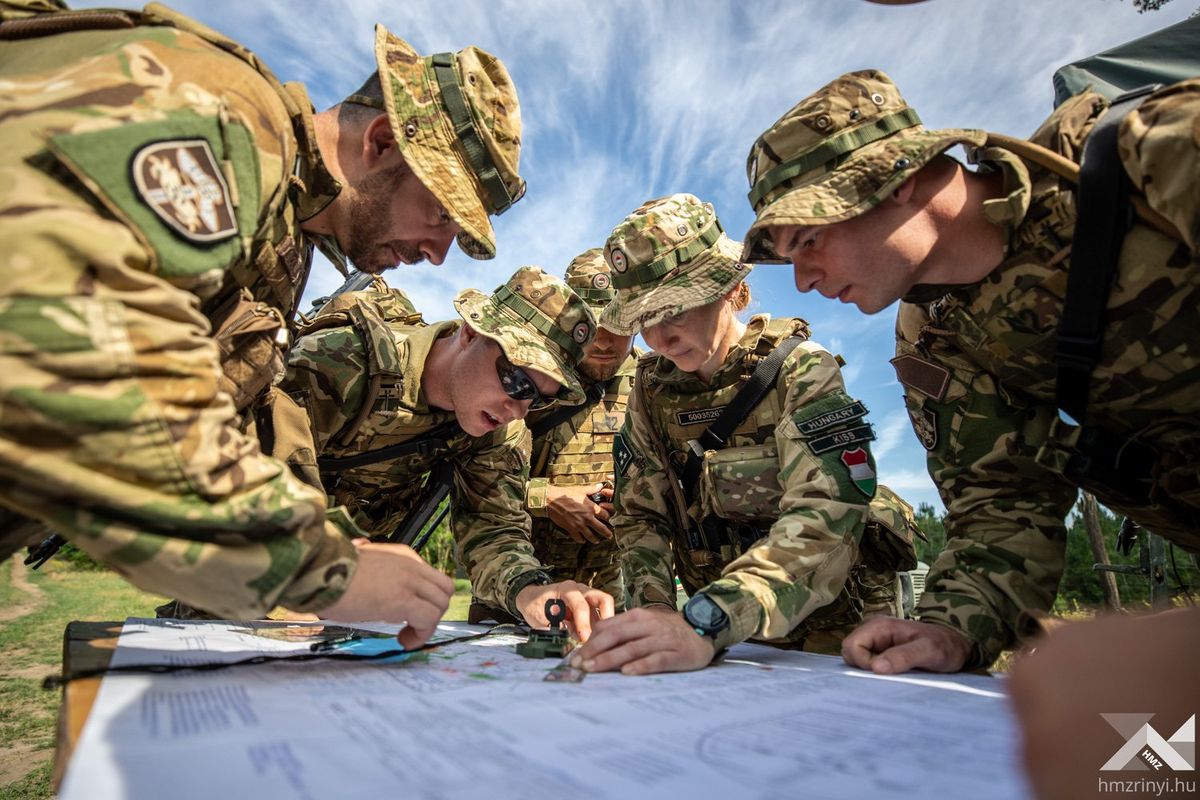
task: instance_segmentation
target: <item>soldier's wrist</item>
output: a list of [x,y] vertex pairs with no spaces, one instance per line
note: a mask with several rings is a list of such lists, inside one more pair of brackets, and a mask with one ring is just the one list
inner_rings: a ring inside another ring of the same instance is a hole
[[517,600],[519,595],[522,591],[531,586],[545,586],[554,582],[550,575],[540,569],[524,572],[513,580],[509,588],[506,606],[509,613],[518,618],[523,618]]
[[548,517],[549,491],[549,481],[545,478],[534,478],[527,483],[526,500],[526,508],[530,515],[536,517]]

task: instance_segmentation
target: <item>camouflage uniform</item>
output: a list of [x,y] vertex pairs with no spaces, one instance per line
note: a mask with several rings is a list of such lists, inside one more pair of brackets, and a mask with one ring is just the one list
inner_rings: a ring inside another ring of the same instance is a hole
[[[573,416],[534,438],[532,444],[531,478],[528,483],[526,506],[532,518],[532,539],[536,556],[555,581],[571,580],[601,589],[612,595],[620,611],[624,594],[615,539],[578,543],[549,519],[547,508],[548,486],[593,486],[609,479],[613,472],[612,452],[613,438],[623,425],[637,358],[637,353],[628,356],[615,375],[603,386],[603,395],[595,402],[586,404]],[[609,268],[599,249],[593,248],[574,259],[566,270],[565,280],[598,315],[613,297]],[[549,409],[530,414],[526,421],[531,430],[555,410]]]
[[[7,509],[39,519],[146,590],[169,594],[227,617],[260,616],[277,604],[317,611],[340,598],[357,564],[344,512],[327,515],[303,415],[284,395],[266,391],[282,361],[288,321],[303,290],[314,242],[340,261],[334,242],[308,237],[300,225],[326,207],[340,190],[316,147],[311,106],[302,85],[282,86],[254,55],[230,40],[164,7],[152,5],[143,12],[86,11],[43,14],[53,3],[0,3],[0,108],[4,145],[0,152],[0,240],[5,242],[0,298],[0,502]],[[376,44],[391,106],[432,104],[426,62],[380,26]],[[480,237],[467,245],[477,255],[492,247],[487,204],[473,196],[476,180],[463,176],[464,190],[436,180],[431,189],[459,205],[447,209]],[[391,119],[400,141],[423,141],[426,129],[445,126],[437,112]],[[488,92],[502,90],[514,116],[517,105],[505,72],[497,65]],[[502,145],[515,169],[517,135],[502,123]],[[487,54],[460,53],[462,63],[477,63]],[[433,147],[412,160],[432,164]]]
[[[842,638],[862,620],[865,605],[898,613],[894,549],[907,550],[912,564],[912,531],[900,524],[894,535],[881,528],[870,509],[877,489],[865,407],[846,393],[837,360],[808,337],[804,320],[757,315],[708,382],[653,353],[640,360],[626,423],[615,444],[617,479],[615,529],[632,606],[676,605],[675,575],[690,595],[703,590],[730,617],[731,625],[716,640],[718,648],[753,638],[784,646],[836,653]],[[647,203],[615,229],[605,248],[619,296],[602,317],[602,324],[627,332],[716,300],[738,284],[751,269],[737,260],[741,247],[724,236],[711,206],[687,194]],[[695,499],[688,503],[677,483],[689,445],[735,395],[761,360],[790,335],[805,339],[785,359],[775,386],[735,429],[724,449],[706,451]],[[897,498],[882,487],[876,502],[897,512],[879,515],[892,523],[905,519]]]
[[[847,128],[885,129],[884,137],[839,160],[837,171],[819,163],[765,193],[755,186],[759,215],[746,246],[755,257],[775,258],[763,230],[771,224],[818,224],[846,219],[868,209],[917,169],[955,143],[966,144],[969,159],[1003,176],[1003,195],[984,204],[983,211],[1006,235],[1005,260],[982,281],[960,286],[916,286],[901,306],[897,326],[897,370],[914,428],[928,452],[928,467],[947,507],[948,547],[933,566],[918,611],[921,619],[960,629],[972,643],[970,666],[987,665],[1014,640],[1019,612],[1049,609],[1064,567],[1066,536],[1064,520],[1082,486],[1103,502],[1194,552],[1200,548],[1200,374],[1200,270],[1196,270],[1200,229],[1200,80],[1187,81],[1157,92],[1119,124],[1119,155],[1137,193],[1176,230],[1173,237],[1139,221],[1126,235],[1108,305],[1101,355],[1092,377],[1085,428],[1060,420],[1055,403],[1056,372],[1053,357],[1063,305],[1076,215],[1075,185],[1006,146],[988,143],[986,132],[970,130],[925,131],[886,75],[872,71],[843,76],[796,106],[765,134],[751,153],[751,184],[829,138],[845,138]],[[1030,139],[1074,161],[1108,102],[1087,92],[1061,105]],[[1098,474],[1104,447],[1125,460],[1107,476]],[[879,116],[910,116],[909,127],[883,128]]]
[[[359,466],[333,468],[334,460],[352,458],[415,439],[455,421],[455,413],[430,407],[421,383],[426,361],[436,340],[456,334],[462,322],[450,321],[414,326],[380,312],[379,305],[366,296],[341,316],[334,317],[334,326],[301,337],[290,353],[282,386],[309,414],[322,465],[322,477],[332,502],[345,506],[356,523],[376,538],[386,538],[400,526],[420,493],[422,477],[440,462],[452,461],[451,524],[458,562],[468,571],[476,597],[519,618],[514,601],[519,590],[533,581],[549,582],[529,542],[529,518],[524,509],[530,443],[527,428],[518,420],[476,439],[455,428],[422,452]],[[514,365],[536,369],[562,383],[561,399],[570,405],[584,400],[574,367],[595,330],[595,321],[585,304],[561,281],[534,267],[524,267],[490,297],[467,289],[454,300],[461,315],[480,334],[497,342]]]

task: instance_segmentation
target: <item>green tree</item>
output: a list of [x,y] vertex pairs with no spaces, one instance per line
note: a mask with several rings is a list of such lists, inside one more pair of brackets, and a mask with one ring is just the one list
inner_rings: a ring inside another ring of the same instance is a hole
[[925,536],[926,540],[917,539],[916,546],[918,559],[928,564],[932,563],[945,547],[946,537],[944,522],[944,515],[939,515],[930,503],[919,503],[915,516],[919,528]]
[[[1063,578],[1060,584],[1056,606],[1060,609],[1071,608],[1076,605],[1097,607],[1103,605],[1103,594],[1093,566],[1095,561],[1081,514],[1075,513],[1068,530],[1067,557]],[[1116,542],[1122,519],[1101,505],[1099,511],[1102,532],[1111,563],[1137,566],[1140,562],[1139,546],[1135,544],[1128,556],[1118,551]],[[1182,594],[1181,586],[1200,586],[1200,573],[1187,553],[1175,547],[1173,567],[1171,547],[1168,543],[1167,582],[1177,593]],[[1149,584],[1147,579],[1139,575],[1127,575],[1118,573],[1116,577],[1123,607],[1132,610],[1144,608],[1149,605]],[[1140,531],[1139,536],[1145,535],[1145,531]]]

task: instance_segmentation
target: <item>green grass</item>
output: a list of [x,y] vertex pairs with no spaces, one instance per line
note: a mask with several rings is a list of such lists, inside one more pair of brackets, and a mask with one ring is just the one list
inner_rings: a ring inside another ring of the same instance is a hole
[[37,748],[27,756],[37,767],[0,788],[0,800],[23,800],[50,797],[51,756],[55,740],[55,726],[62,692],[41,689],[41,676],[60,670],[63,633],[68,621],[124,619],[128,616],[152,616],[160,598],[141,592],[113,573],[75,570],[50,561],[42,570],[27,573],[27,580],[43,591],[41,599],[32,599],[13,585],[11,578],[12,563],[4,562],[0,567],[0,607],[7,608],[23,602],[37,603],[33,612],[0,624],[0,652],[6,654],[0,670],[0,751],[19,746]]
[[[61,692],[41,689],[41,676],[61,670],[62,639],[67,623],[77,620],[111,621],[133,616],[154,617],[154,608],[164,599],[139,590],[112,572],[77,569],[53,560],[37,572],[27,572],[27,580],[44,592],[32,613],[0,624],[0,651],[6,655],[0,666],[0,756],[11,749],[32,746],[37,749],[27,757],[35,767],[25,774],[14,774],[10,767],[7,784],[0,784],[0,800],[33,800],[52,797],[50,778]],[[11,583],[12,562],[0,562],[0,610],[30,601],[29,596]],[[469,581],[455,580],[456,591],[445,618],[449,620],[465,620],[470,600]]]

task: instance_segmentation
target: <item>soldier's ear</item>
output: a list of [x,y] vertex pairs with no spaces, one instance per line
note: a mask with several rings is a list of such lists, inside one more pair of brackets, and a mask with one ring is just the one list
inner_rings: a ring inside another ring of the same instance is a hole
[[464,322],[462,324],[457,338],[462,349],[466,349],[478,336],[478,333],[468,324]]
[[368,169],[375,167],[381,162],[400,157],[393,132],[388,117],[387,113],[379,113],[364,128],[362,136],[362,153],[364,164]]
[[900,206],[906,204],[912,197],[915,190],[916,182],[922,171],[918,170],[893,191],[888,198]]

